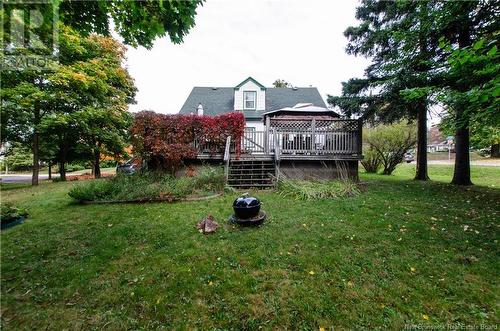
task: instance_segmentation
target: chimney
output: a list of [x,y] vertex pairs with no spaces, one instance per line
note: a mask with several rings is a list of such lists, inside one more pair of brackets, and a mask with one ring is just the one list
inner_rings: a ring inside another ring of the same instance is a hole
[[200,102],[197,108],[197,115],[202,116],[204,113],[203,107],[201,103]]

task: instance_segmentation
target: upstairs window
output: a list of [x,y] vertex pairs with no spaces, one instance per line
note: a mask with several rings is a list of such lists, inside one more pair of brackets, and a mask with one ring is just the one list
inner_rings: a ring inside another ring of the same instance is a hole
[[244,109],[251,109],[255,110],[256,108],[256,91],[244,91],[243,93]]

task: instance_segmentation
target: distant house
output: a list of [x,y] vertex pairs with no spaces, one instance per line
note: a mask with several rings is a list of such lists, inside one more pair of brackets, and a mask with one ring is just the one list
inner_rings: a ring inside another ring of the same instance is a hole
[[454,150],[454,137],[452,136],[444,137],[439,130],[438,126],[434,125],[429,129],[428,134],[427,152],[429,153],[449,151],[450,150]]
[[[241,111],[245,114],[247,128],[255,128],[256,131],[264,130],[263,115],[268,112],[293,107],[299,104],[307,104],[327,110],[327,107],[317,88],[313,87],[302,87],[282,88],[266,87],[251,77],[245,78],[245,80],[233,87],[194,87],[181,109],[180,114],[186,114],[215,115],[235,111]],[[329,113],[337,117],[337,114],[330,110]]]

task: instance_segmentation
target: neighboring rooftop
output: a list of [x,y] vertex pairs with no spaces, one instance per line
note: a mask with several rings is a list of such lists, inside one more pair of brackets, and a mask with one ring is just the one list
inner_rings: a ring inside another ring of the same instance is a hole
[[[326,105],[317,88],[313,87],[297,87],[292,88],[265,88],[266,94],[265,100],[266,109],[263,111],[250,110],[244,111],[246,119],[261,119],[263,113],[270,111],[293,106],[299,103],[311,103],[315,106],[326,108]],[[234,111],[234,87],[194,87],[180,111],[181,114],[185,114],[196,113],[198,106],[201,102],[205,115],[215,115]]]

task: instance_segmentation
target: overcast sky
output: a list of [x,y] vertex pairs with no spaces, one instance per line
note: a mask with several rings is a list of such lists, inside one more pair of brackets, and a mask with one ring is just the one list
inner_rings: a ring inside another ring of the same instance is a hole
[[138,87],[137,104],[131,106],[131,110],[136,111],[148,109],[163,113],[177,113],[194,86],[233,87],[250,75],[265,86],[271,86],[276,79],[281,78],[299,87],[316,86],[325,99],[327,94],[340,94],[341,82],[355,76],[362,76],[364,69],[369,62],[363,58],[346,55],[345,50],[346,40],[342,33],[348,26],[356,23],[354,16],[357,1],[351,0],[334,1],[330,0],[207,0],[203,7],[198,8],[195,26],[186,37],[183,44],[173,45],[168,38],[158,39],[151,50],[129,48],[127,66]]

